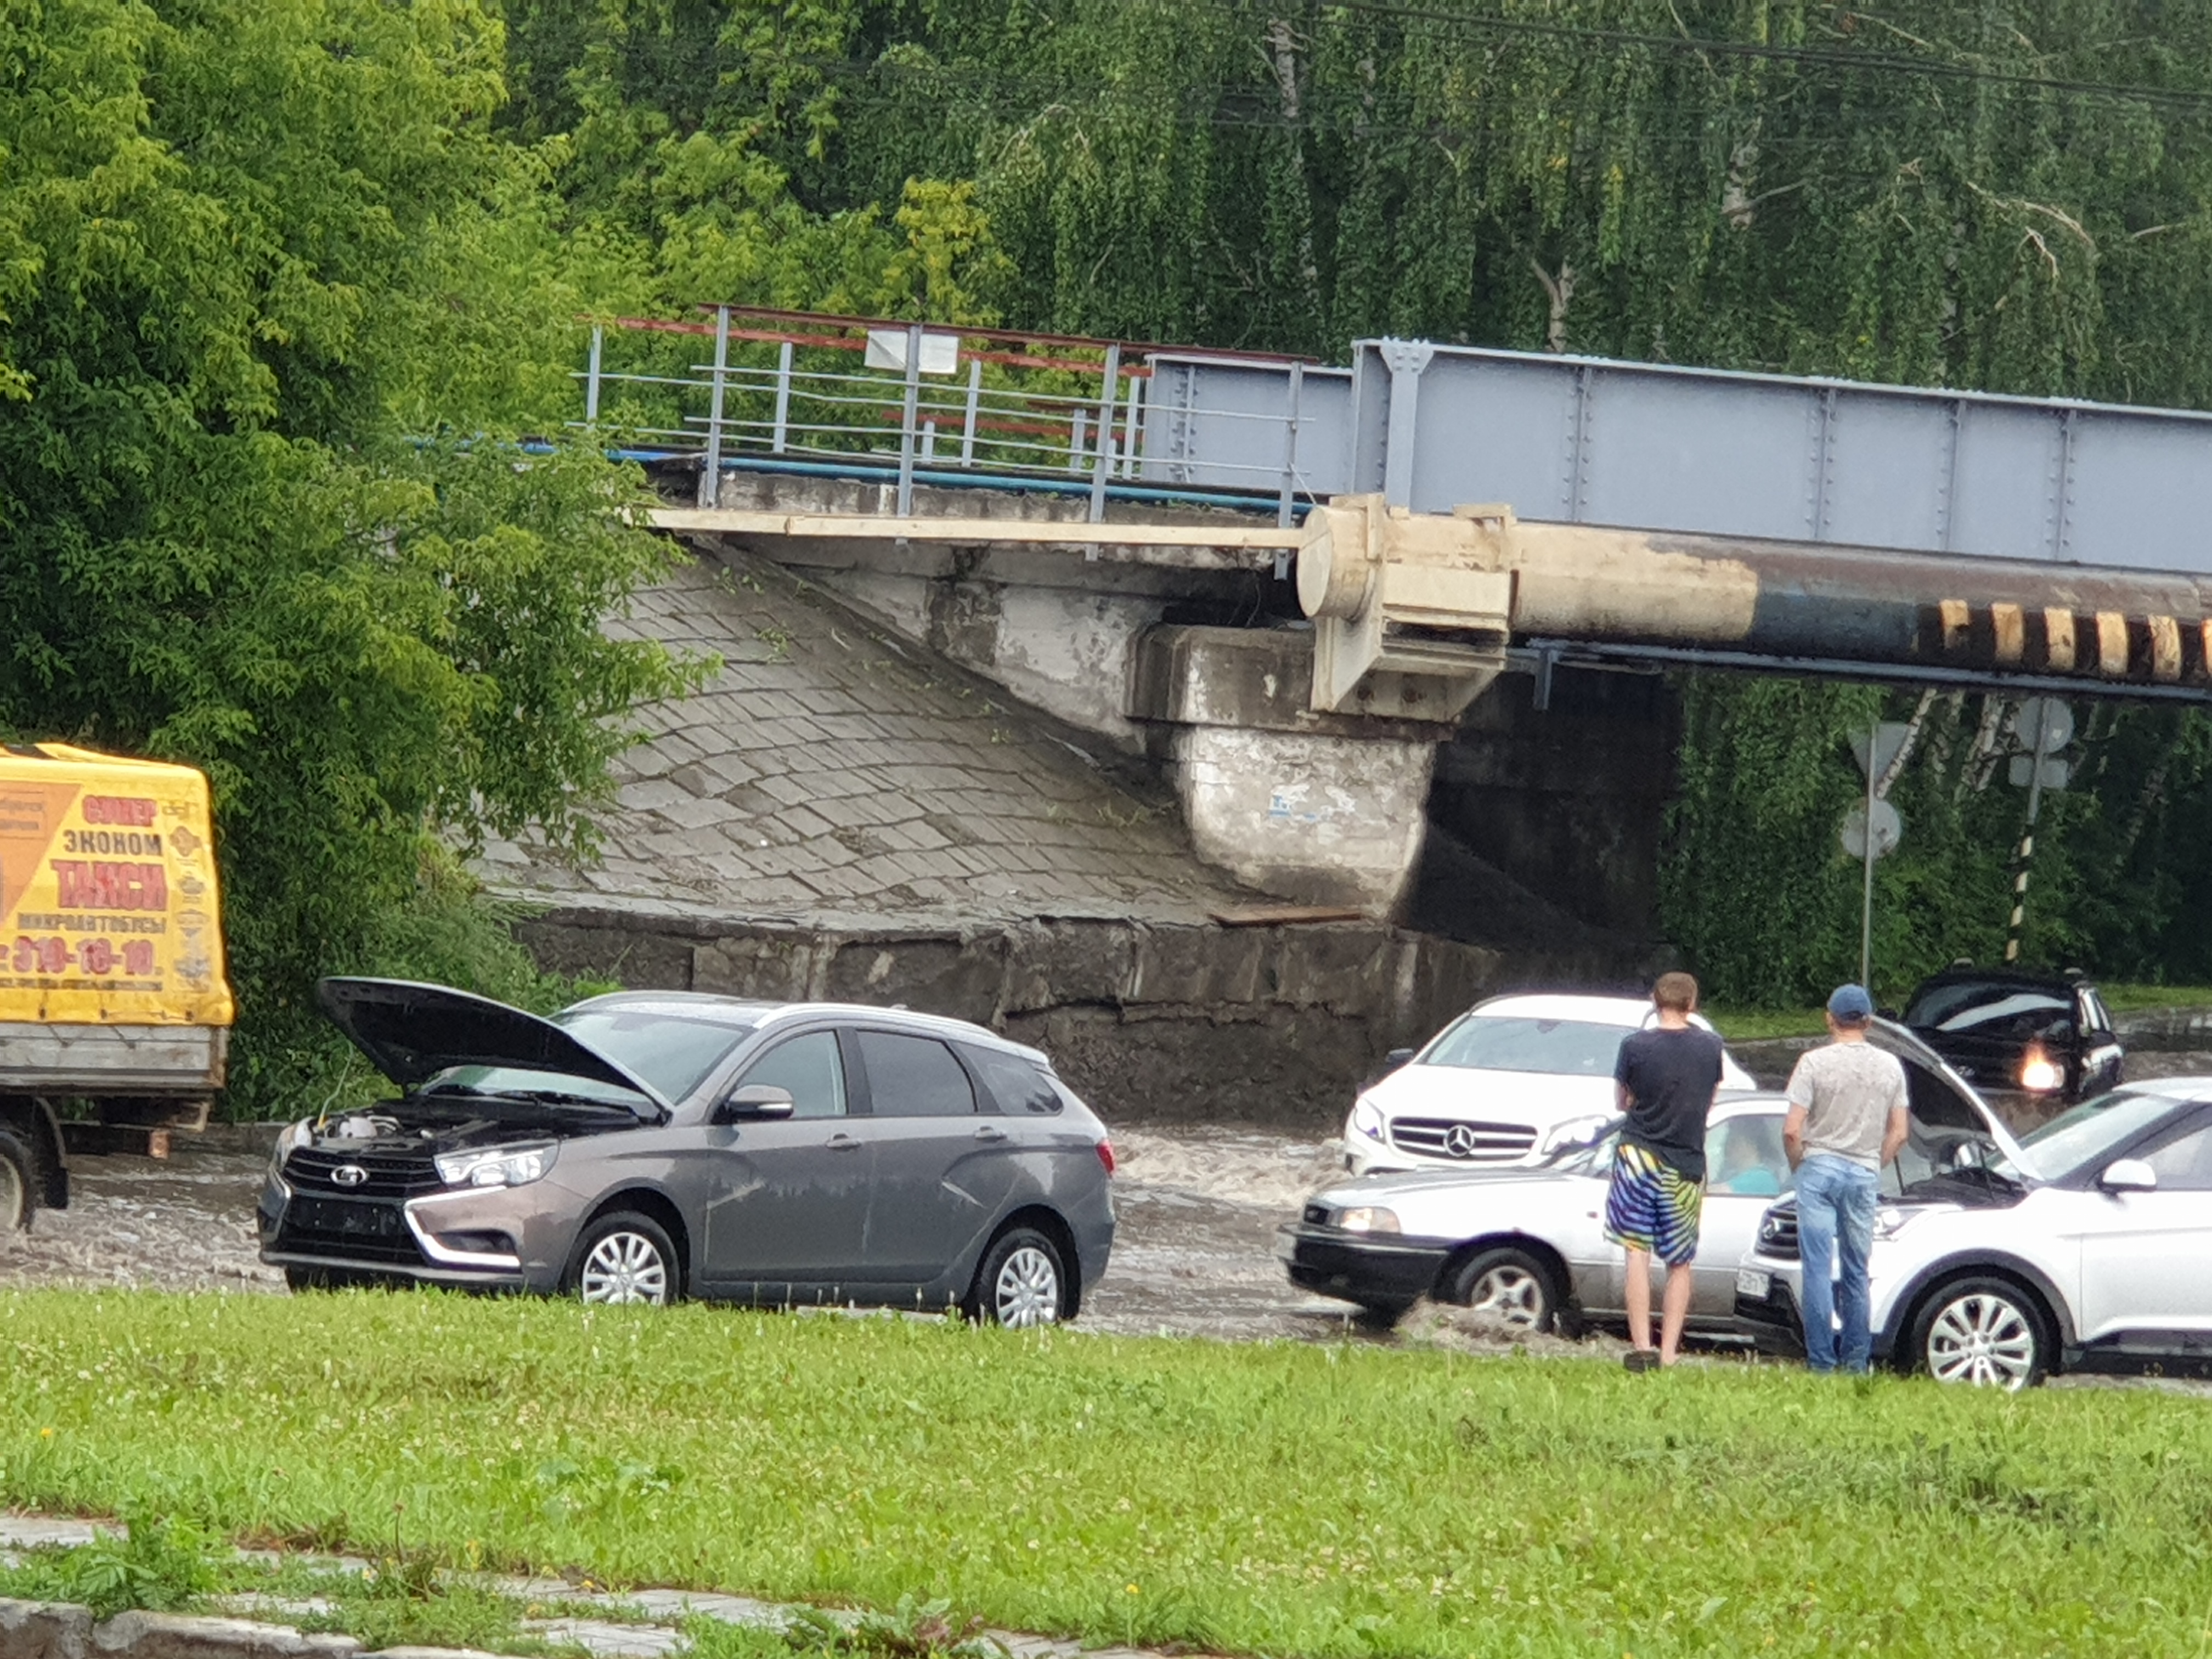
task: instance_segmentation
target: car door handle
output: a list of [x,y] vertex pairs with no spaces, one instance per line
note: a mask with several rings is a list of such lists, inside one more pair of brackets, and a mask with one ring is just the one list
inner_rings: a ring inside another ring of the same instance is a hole
[[975,1131],[973,1138],[976,1140],[988,1142],[1003,1141],[1008,1138],[1006,1131],[992,1125],[983,1125]]
[[831,1136],[826,1143],[827,1148],[838,1152],[848,1152],[860,1150],[863,1145],[862,1140],[841,1132]]

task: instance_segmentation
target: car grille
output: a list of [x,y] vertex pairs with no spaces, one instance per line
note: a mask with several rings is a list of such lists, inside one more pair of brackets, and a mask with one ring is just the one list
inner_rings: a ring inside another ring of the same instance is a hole
[[1399,1150],[1418,1155],[1477,1163],[1513,1162],[1522,1158],[1534,1148],[1537,1134],[1529,1125],[1468,1121],[1449,1119],[1407,1118],[1394,1120],[1390,1127],[1391,1141]]
[[[303,1146],[293,1152],[283,1165],[283,1178],[297,1194],[326,1194],[352,1199],[404,1199],[444,1189],[429,1152],[350,1152]],[[339,1180],[338,1171],[349,1169],[362,1170],[362,1179]]]
[[397,1203],[295,1196],[288,1205],[274,1249],[280,1253],[331,1258],[348,1261],[421,1266],[424,1260]]
[[1759,1253],[1784,1260],[1796,1260],[1800,1254],[1798,1219],[1793,1210],[1772,1210],[1764,1215],[1759,1225],[1757,1247]]

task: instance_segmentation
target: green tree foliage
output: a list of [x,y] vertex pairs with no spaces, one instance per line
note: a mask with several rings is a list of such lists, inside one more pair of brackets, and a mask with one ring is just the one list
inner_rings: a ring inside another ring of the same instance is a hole
[[471,0],[392,7],[370,0],[58,0],[0,9],[0,353],[9,399],[0,410],[0,728],[199,763],[214,779],[241,1028],[234,1096],[256,1105],[295,1080],[321,1048],[305,1001],[318,971],[392,963],[392,944],[432,937],[400,918],[423,900],[422,879],[483,830],[536,825],[556,843],[583,852],[628,708],[680,683],[681,671],[659,647],[609,641],[599,624],[666,556],[624,517],[637,485],[590,450],[557,442],[526,455],[514,441],[566,402],[567,315],[574,313],[534,160],[490,130],[501,98],[501,31]]

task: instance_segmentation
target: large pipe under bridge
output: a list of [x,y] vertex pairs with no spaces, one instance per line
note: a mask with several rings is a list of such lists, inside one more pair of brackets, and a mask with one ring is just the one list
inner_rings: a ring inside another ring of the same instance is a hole
[[1685,665],[2013,690],[2212,702],[2212,582],[2192,575],[1975,557],[1972,561],[1884,549],[1520,520],[1509,504],[1467,504],[1447,514],[1413,512],[1371,495],[1340,496],[1314,507],[1302,526],[867,514],[683,508],[655,513],[654,525],[670,532],[726,534],[755,543],[927,544],[1037,549],[1194,569],[1259,568],[1293,561],[1298,600],[1316,634],[1310,708],[1320,713],[1451,720],[1501,672],[1566,661]]

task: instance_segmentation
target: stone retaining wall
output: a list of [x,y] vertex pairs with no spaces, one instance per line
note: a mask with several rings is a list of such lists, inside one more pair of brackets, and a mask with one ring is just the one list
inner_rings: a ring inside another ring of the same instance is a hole
[[1510,953],[1369,923],[1228,927],[1071,917],[945,929],[838,930],[747,923],[671,911],[654,918],[629,905],[605,910],[565,908],[520,924],[517,930],[542,964],[561,971],[611,978],[632,988],[690,989],[773,1000],[831,1000],[906,1007],[972,1020],[1047,1050],[1069,1083],[1109,1121],[1235,1121],[1332,1129],[1391,1048],[1419,1043],[1471,1004],[1505,990],[1613,986],[1640,994],[1652,966],[1607,952]]

